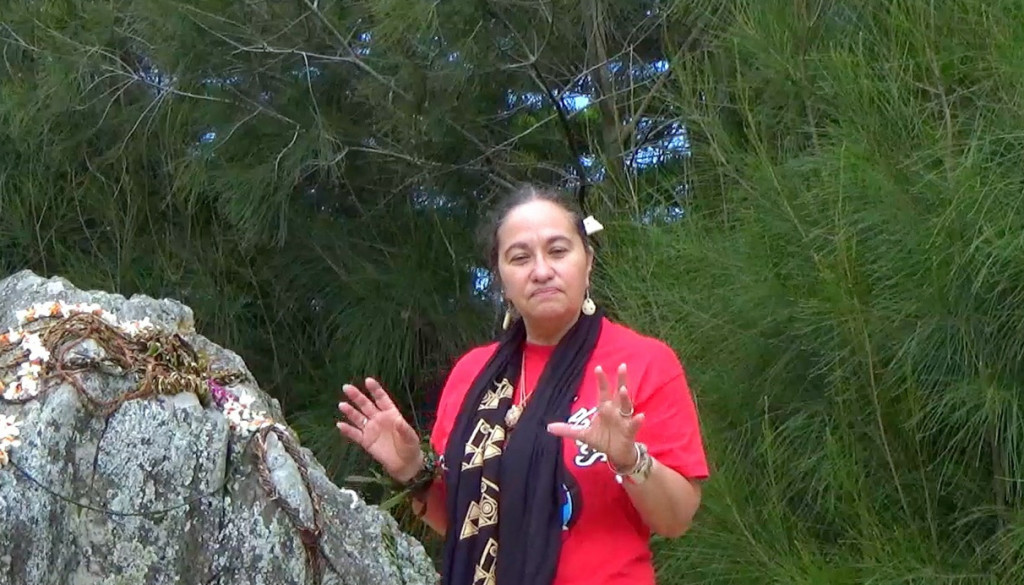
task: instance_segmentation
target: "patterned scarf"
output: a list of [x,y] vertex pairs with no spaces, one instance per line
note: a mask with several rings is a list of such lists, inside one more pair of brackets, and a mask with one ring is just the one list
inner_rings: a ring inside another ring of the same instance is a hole
[[561,439],[547,432],[547,423],[566,420],[584,374],[584,369],[599,338],[603,314],[600,310],[592,316],[582,315],[554,350],[513,431],[506,429],[505,415],[511,405],[520,374],[526,330],[519,320],[499,343],[498,348],[475,379],[456,418],[445,452],[448,520],[442,567],[442,585],[549,585],[555,576],[561,545],[561,487],[569,472],[564,467]]

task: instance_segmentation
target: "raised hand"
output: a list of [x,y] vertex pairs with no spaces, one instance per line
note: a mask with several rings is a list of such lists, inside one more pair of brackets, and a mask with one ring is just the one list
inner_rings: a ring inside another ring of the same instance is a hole
[[422,455],[419,436],[402,415],[382,386],[372,378],[366,378],[365,383],[372,400],[357,387],[349,384],[343,385],[343,391],[350,402],[339,402],[339,409],[348,422],[339,421],[336,425],[343,436],[358,444],[381,465],[392,478],[403,483],[412,479],[422,464]]
[[598,407],[589,427],[583,428],[567,423],[552,423],[548,425],[548,431],[557,436],[581,441],[594,450],[605,454],[612,465],[618,469],[625,470],[632,468],[636,463],[635,437],[644,419],[643,413],[636,414],[628,393],[626,365],[620,364],[617,374],[617,389],[614,394],[610,389],[608,381],[601,367],[594,368],[598,383]]

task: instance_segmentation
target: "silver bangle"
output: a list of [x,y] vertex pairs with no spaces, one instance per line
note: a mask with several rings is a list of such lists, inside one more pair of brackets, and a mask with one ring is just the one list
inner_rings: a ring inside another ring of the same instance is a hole
[[630,470],[626,471],[619,470],[611,463],[610,459],[606,459],[607,464],[615,475],[617,482],[621,484],[625,477],[637,484],[643,483],[648,477],[653,467],[653,457],[649,454],[646,444],[639,442],[635,442],[634,446],[637,456],[637,461]]

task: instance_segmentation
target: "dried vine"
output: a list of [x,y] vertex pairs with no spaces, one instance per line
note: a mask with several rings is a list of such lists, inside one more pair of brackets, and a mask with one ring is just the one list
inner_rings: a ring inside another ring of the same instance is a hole
[[[288,517],[298,532],[307,556],[307,569],[314,578],[314,584],[320,585],[324,567],[324,558],[320,553],[320,541],[321,533],[319,496],[312,486],[309,478],[307,462],[294,438],[278,426],[268,426],[258,431],[252,444],[254,453],[259,463],[257,471],[260,485],[271,500],[275,501]],[[270,473],[266,463],[266,439],[270,433],[275,434],[288,454],[295,462],[312,504],[312,526],[303,526],[298,510],[280,496],[270,477]]]
[[[0,400],[17,404],[29,402],[51,387],[54,379],[62,380],[74,387],[94,415],[108,417],[128,401],[188,392],[197,396],[204,407],[215,405],[227,415],[235,431],[244,434],[255,431],[251,438],[259,483],[266,496],[283,510],[298,533],[306,553],[308,569],[317,585],[322,581],[325,559],[321,552],[321,502],[309,479],[308,464],[297,443],[284,427],[261,413],[254,416],[247,410],[253,398],[233,395],[226,387],[241,381],[245,375],[237,371],[212,371],[208,358],[198,353],[180,334],[152,327],[147,320],[141,323],[119,323],[116,317],[94,305],[64,305],[54,302],[19,311],[19,321],[26,327],[0,335]],[[281,497],[271,479],[266,459],[266,440],[270,433],[275,434],[288,454],[295,462],[312,504],[312,526],[304,526],[297,510]],[[105,372],[138,379],[137,388],[106,401],[88,393],[79,376],[88,371]],[[41,488],[76,506],[113,516],[136,515],[160,515],[214,493],[201,495],[172,508],[145,513],[117,512],[71,500],[40,484]],[[101,351],[74,351],[87,342],[95,344]],[[16,436],[18,423],[10,416],[7,424]],[[7,447],[17,445],[12,435]],[[15,382],[9,373],[16,369]],[[15,464],[21,474],[28,474]]]

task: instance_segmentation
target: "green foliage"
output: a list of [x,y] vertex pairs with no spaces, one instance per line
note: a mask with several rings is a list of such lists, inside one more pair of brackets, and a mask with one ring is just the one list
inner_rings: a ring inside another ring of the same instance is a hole
[[1021,534],[1024,427],[1021,423],[1024,275],[1019,140],[1024,120],[1017,98],[1024,89],[1019,58],[1023,46],[1019,3],[790,2],[760,0],[734,3],[715,23],[707,44],[678,63],[670,92],[687,121],[694,147],[686,221],[668,225],[615,225],[603,259],[605,294],[625,320],[672,341],[685,360],[699,402],[715,476],[705,489],[705,505],[691,534],[679,542],[660,542],[658,560],[665,583],[1011,583],[1024,577]]
[[[521,179],[573,185],[579,172],[590,173],[588,208],[606,225],[599,250],[598,299],[622,321],[670,341],[680,353],[697,395],[714,474],[692,533],[679,541],[656,541],[660,583],[1009,583],[1024,580],[1024,405],[1021,400],[1024,278],[1022,190],[1024,14],[1019,2],[784,1],[422,2],[415,0],[251,2],[149,0],[79,3],[10,1],[0,24],[0,273],[27,268],[68,277],[81,286],[178,298],[195,309],[199,331],[240,353],[265,389],[281,400],[289,422],[340,483],[368,462],[340,440],[333,426],[341,383],[379,376],[422,431],[452,358],[491,332],[497,309],[474,289],[474,268],[482,263],[470,234],[492,195]],[[644,168],[630,162],[685,124],[689,153]],[[441,544],[399,504],[393,513],[434,551]],[[577,112],[552,99],[574,94],[595,98]],[[369,483],[358,485],[370,499],[386,497]],[[577,153],[595,162],[582,170]]]
[[[24,268],[65,276],[80,286],[177,298],[195,309],[199,331],[242,355],[265,389],[280,400],[290,421],[340,483],[349,470],[366,463],[341,442],[334,427],[341,384],[375,376],[393,390],[421,429],[429,422],[429,399],[455,355],[488,334],[494,309],[475,298],[471,270],[479,261],[472,241],[470,212],[414,204],[417,195],[431,196],[431,172],[440,166],[449,173],[433,182],[453,187],[480,179],[477,170],[456,167],[460,154],[416,150],[418,135],[408,129],[410,102],[381,75],[409,64],[385,50],[368,64],[354,59],[363,10],[330,16],[302,3],[255,6],[209,0],[185,3],[154,0],[145,2],[57,3],[11,2],[0,28],[5,57],[0,72],[0,265],[4,274]],[[354,40],[348,54],[337,44],[350,35]]]

